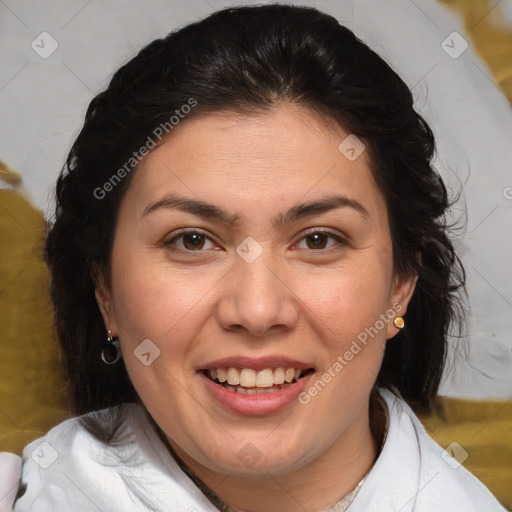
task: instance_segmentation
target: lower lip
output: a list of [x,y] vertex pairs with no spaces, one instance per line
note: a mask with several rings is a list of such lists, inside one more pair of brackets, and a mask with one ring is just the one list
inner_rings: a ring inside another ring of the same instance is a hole
[[297,400],[299,394],[303,391],[314,372],[303,377],[299,381],[288,386],[283,389],[269,393],[254,395],[247,395],[228,390],[221,385],[215,383],[200,371],[199,373],[209,392],[223,407],[236,413],[248,416],[255,416],[270,415],[278,413]]

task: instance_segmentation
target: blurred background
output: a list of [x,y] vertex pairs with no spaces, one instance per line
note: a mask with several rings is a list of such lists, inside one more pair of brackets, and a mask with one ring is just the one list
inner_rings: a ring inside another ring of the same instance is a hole
[[[453,194],[462,193],[452,213],[464,226],[453,241],[467,269],[471,314],[467,344],[452,338],[437,414],[423,420],[428,431],[444,447],[457,441],[468,456],[462,462],[486,484],[507,507],[512,508],[512,114],[512,0],[325,0],[293,3],[314,6],[335,16],[392,65],[412,89],[417,109],[430,124],[437,138],[438,152],[435,164]],[[73,141],[80,130],[89,101],[106,87],[114,71],[152,40],[228,5],[251,5],[257,2],[230,3],[218,0],[45,0],[0,0],[0,450],[20,453],[24,446],[70,415],[67,405],[64,379],[59,368],[59,355],[52,333],[52,313],[48,293],[48,276],[40,256],[45,227],[53,206],[52,189]]]

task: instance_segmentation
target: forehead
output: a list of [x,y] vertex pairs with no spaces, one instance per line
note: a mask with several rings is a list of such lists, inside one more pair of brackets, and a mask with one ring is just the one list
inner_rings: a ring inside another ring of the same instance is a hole
[[149,201],[154,200],[166,192],[201,198],[213,203],[221,203],[232,211],[248,210],[259,207],[277,206],[287,198],[291,201],[306,200],[335,191],[364,200],[369,206],[368,210],[382,208],[382,198],[371,173],[368,154],[365,150],[355,159],[349,159],[339,146],[350,134],[332,120],[303,107],[284,104],[263,113],[247,114],[224,112],[197,115],[184,120],[168,138],[142,161],[125,198],[140,210],[146,208]]

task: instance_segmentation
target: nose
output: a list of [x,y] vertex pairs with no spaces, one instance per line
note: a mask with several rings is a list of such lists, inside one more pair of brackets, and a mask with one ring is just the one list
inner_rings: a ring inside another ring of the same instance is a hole
[[217,310],[219,325],[227,331],[240,331],[244,330],[256,337],[261,337],[273,331],[292,329],[297,321],[299,300],[294,293],[289,270],[285,271],[283,267],[271,253],[270,249],[265,249],[258,258],[250,263],[237,255],[233,267],[225,278],[220,301]]

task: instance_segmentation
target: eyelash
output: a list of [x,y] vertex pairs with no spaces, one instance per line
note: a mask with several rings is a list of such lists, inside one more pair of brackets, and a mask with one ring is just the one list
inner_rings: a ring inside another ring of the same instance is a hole
[[[200,230],[197,229],[181,230],[171,239],[164,242],[164,245],[168,247],[174,252],[189,253],[200,253],[204,251],[203,249],[193,250],[184,249],[173,247],[174,242],[188,234],[198,234],[213,242],[213,240]],[[322,234],[334,239],[338,242],[338,245],[345,246],[349,244],[345,239],[330,231],[319,229],[315,229],[306,233],[300,238],[299,242],[308,237],[317,234]],[[336,246],[318,250],[310,249],[312,252],[323,253],[330,252],[336,249]]]

